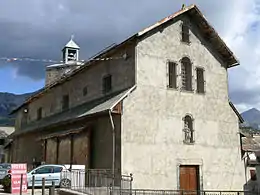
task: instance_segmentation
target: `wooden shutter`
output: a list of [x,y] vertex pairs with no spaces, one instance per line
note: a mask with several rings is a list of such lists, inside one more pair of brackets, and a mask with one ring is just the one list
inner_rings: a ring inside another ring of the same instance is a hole
[[176,89],[177,87],[177,79],[176,68],[177,64],[173,62],[168,62],[168,86],[169,88],[173,88]]
[[197,93],[205,93],[205,89],[204,82],[205,84],[204,77],[204,70],[202,68],[198,68],[196,69],[196,73],[197,79],[196,77],[197,85]]

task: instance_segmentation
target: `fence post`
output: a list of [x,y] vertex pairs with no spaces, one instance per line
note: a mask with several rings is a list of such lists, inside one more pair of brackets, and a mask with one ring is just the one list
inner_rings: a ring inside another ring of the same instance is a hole
[[132,185],[133,179],[133,175],[134,174],[130,173],[130,195],[132,195]]
[[20,195],[22,195],[22,191],[23,183],[23,174],[21,174],[20,183]]
[[49,195],[54,195],[55,189],[55,183],[56,182],[52,181],[52,185],[49,189]]
[[45,195],[45,178],[42,178],[42,195]]
[[34,189],[35,185],[34,187],[35,183],[35,176],[33,174],[32,179],[32,195],[34,195]]
[[110,193],[108,194],[112,195],[112,183],[110,183],[110,185],[109,189]]

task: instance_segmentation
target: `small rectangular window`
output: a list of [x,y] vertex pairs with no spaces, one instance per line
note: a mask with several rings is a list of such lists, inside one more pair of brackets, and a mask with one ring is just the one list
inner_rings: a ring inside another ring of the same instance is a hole
[[111,91],[112,89],[112,76],[110,75],[106,75],[108,76],[103,77],[103,82],[102,80],[103,88],[103,93],[107,93]]
[[0,145],[4,145],[5,143],[5,139],[0,139]]
[[168,86],[169,88],[173,88],[176,89],[177,87],[177,79],[176,68],[177,64],[173,62],[168,62],[168,75],[169,73],[168,77],[169,81],[168,79],[169,84]]
[[64,95],[62,101],[62,109],[63,111],[69,109],[69,95]]
[[83,89],[83,96],[86,96],[88,93],[88,87],[86,85]]
[[204,70],[202,68],[198,68],[196,69],[197,79],[197,93],[205,93],[204,80]]
[[40,107],[39,109],[38,107],[37,114],[37,120],[40,120],[42,117],[42,107]]
[[182,42],[189,43],[190,43],[189,26],[188,28],[188,26],[185,21],[182,25],[182,29],[180,30],[182,30],[181,35],[182,33]]

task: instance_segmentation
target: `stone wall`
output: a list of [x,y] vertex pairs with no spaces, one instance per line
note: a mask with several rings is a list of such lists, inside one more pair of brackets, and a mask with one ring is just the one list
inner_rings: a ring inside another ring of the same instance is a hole
[[[62,111],[62,96],[68,94],[70,95],[69,100],[70,108],[81,104],[101,97],[104,95],[102,89],[102,77],[108,74],[112,74],[112,92],[118,91],[129,87],[133,86],[135,82],[135,52],[133,43],[123,46],[109,56],[117,58],[123,56],[123,54],[127,53],[127,59],[118,59],[103,61],[96,61],[94,65],[88,66],[90,67],[84,69],[81,73],[76,74],[72,79],[56,87],[51,89],[46,93],[38,99],[34,100],[28,107],[28,122],[36,120],[37,114],[37,109],[42,106],[42,117],[50,116],[51,115]],[[17,131],[21,126],[21,119],[23,115],[22,110],[20,110],[17,117],[16,127]],[[87,86],[88,90],[88,94],[84,96],[83,93],[83,89]]]
[[[123,104],[122,129],[122,170],[125,175],[132,172],[134,176],[133,188],[166,189],[179,189],[179,165],[199,165],[200,177],[200,189],[209,190],[242,190],[245,182],[243,163],[241,159],[237,117],[229,105],[228,98],[228,80],[227,69],[211,50],[206,41],[201,38],[196,27],[192,26],[190,36],[191,44],[181,43],[181,20],[176,20],[166,28],[147,37],[139,43],[136,50],[137,54],[137,89],[125,99]],[[181,91],[181,74],[180,59],[185,56],[189,57],[192,62],[193,86],[195,90],[191,92]],[[183,143],[184,137],[183,131],[184,125],[182,118],[188,113],[194,118],[195,144],[187,145]],[[167,60],[171,60],[177,63],[178,81],[178,90],[167,88]],[[196,78],[195,70],[198,66],[205,69],[206,93],[201,95],[196,93]]]

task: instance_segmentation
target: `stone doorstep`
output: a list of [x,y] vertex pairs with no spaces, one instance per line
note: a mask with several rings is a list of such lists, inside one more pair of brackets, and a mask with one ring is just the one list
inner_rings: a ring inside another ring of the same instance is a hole
[[57,194],[60,195],[93,195],[98,193],[100,195],[105,194],[103,195],[107,195],[109,191],[108,187],[89,187],[91,188],[86,188],[82,189],[82,191],[81,193],[79,189],[78,192],[75,188],[75,190],[67,189],[61,189],[57,190]]
[[[85,192],[86,193],[75,191],[76,190],[66,189],[59,189],[57,192],[58,195],[86,195],[87,193]],[[89,194],[90,195],[90,193],[88,193]]]

